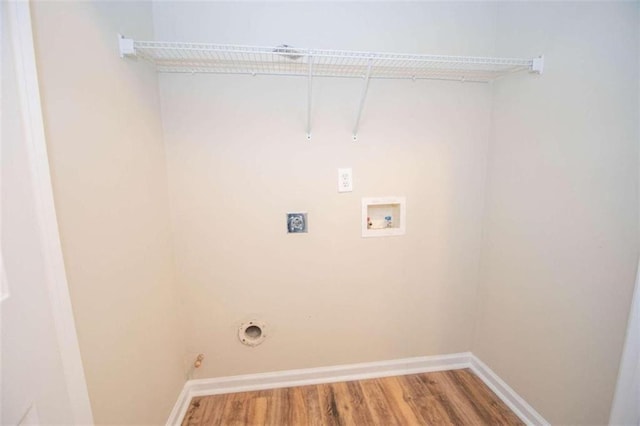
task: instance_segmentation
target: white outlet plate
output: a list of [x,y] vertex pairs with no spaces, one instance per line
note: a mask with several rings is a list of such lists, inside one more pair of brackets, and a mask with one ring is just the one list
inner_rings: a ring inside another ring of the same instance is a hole
[[338,168],[338,192],[351,192],[353,191],[352,168]]

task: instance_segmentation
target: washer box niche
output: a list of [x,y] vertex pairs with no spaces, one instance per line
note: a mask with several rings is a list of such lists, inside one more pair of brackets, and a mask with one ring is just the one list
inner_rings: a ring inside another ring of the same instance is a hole
[[396,236],[405,234],[406,230],[406,201],[405,197],[380,197],[376,198],[362,198],[362,237],[373,237]]

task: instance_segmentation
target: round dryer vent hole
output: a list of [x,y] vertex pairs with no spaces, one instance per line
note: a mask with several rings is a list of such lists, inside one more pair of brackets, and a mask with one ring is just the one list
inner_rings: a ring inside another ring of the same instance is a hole
[[254,339],[259,338],[262,334],[262,329],[259,327],[255,325],[250,325],[245,331],[245,335],[250,338]]
[[244,344],[250,346],[254,346],[258,345],[263,342],[266,337],[265,329],[266,327],[264,323],[257,321],[249,321],[241,325],[239,329],[239,340]]

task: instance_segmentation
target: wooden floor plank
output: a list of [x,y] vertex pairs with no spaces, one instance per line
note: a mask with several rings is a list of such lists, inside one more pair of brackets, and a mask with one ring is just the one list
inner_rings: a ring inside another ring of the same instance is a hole
[[323,420],[322,407],[320,404],[320,399],[317,385],[312,385],[310,386],[305,386],[299,389],[303,390],[304,405],[307,412],[308,426],[322,426],[326,424]]
[[333,389],[330,385],[319,385],[317,386],[319,397],[321,414],[322,416],[322,425],[339,426],[343,424],[341,420],[337,405],[336,398]]
[[248,405],[246,408],[246,424],[255,425],[261,425],[266,424],[267,419],[267,415],[268,397],[256,393],[254,396],[247,401]]
[[251,399],[255,397],[255,394],[237,393],[229,394],[225,403],[222,416],[222,423],[226,426],[241,426],[245,424],[245,415],[244,404]]
[[336,400],[336,405],[343,424],[352,425],[368,425],[373,423],[373,420],[357,382],[340,382],[329,385],[333,389]]
[[360,383],[364,395],[369,405],[373,420],[373,424],[380,425],[389,425],[398,424],[399,421],[389,404],[385,395],[384,389],[377,379],[362,380]]
[[466,395],[469,400],[473,401],[478,411],[483,412],[483,419],[488,423],[496,425],[501,425],[522,424],[518,418],[512,411],[502,410],[500,404],[495,398],[495,394],[483,384],[479,378],[469,370],[448,371],[449,376]]
[[394,425],[519,425],[523,424],[513,412],[469,369],[403,376],[277,389],[193,398],[181,426],[248,425],[298,426],[309,425],[317,426]]
[[201,417],[204,411],[204,407],[200,409],[201,405],[203,405],[212,400],[210,398],[203,401],[203,397],[194,397],[191,401],[186,413],[184,417],[182,422],[182,426],[187,426],[201,424],[202,422]]
[[299,386],[295,388],[290,388],[288,406],[288,420],[286,423],[293,426],[298,425],[306,425],[310,422],[308,422],[307,410],[305,404],[305,399],[303,391]]
[[397,424],[412,425],[418,425],[424,423],[419,413],[417,413],[407,403],[403,389],[400,383],[400,377],[389,377],[384,379],[379,379],[384,387],[384,391],[391,408],[398,419],[399,423]]
[[285,422],[287,411],[285,404],[285,402],[288,398],[288,389],[279,389],[260,391],[261,395],[267,396],[267,411],[265,416],[266,418],[265,424],[274,426],[281,425]]
[[[203,408],[201,404],[201,407],[203,414],[202,419],[200,424],[205,425],[220,425],[223,419],[224,409],[228,398],[231,394],[223,394],[221,395],[216,395],[212,397],[203,397],[203,399],[209,399],[208,403]],[[198,425],[198,423],[194,423],[194,425]]]
[[406,396],[407,404],[416,412],[420,414],[424,424],[435,425],[451,425],[455,424],[454,420],[450,418],[445,408],[440,403],[437,396],[431,393],[427,387],[423,383],[417,375],[407,375],[399,378],[400,383]]
[[203,397],[194,397],[191,402],[189,409],[186,414],[183,422],[183,426],[212,425],[217,425],[221,423],[223,416],[223,411],[228,395],[226,394]]
[[474,404],[466,398],[466,395],[453,385],[451,381],[446,377],[446,372],[435,372],[429,374],[428,378],[423,377],[429,391],[436,395],[441,404],[454,424],[461,424],[466,425],[471,424],[478,425],[485,424],[474,408]]

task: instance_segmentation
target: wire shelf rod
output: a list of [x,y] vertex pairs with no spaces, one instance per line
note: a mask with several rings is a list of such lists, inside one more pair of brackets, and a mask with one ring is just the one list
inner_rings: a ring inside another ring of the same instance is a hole
[[352,136],[354,141],[358,140],[357,139],[357,134],[361,117],[362,112],[364,105],[369,84],[370,74],[372,66],[371,61],[368,66],[367,73],[364,80],[359,106],[357,114]]
[[311,117],[312,95],[312,88],[313,66],[313,56],[309,55],[307,56],[308,66],[308,94],[307,117],[307,139],[310,140],[311,138]]

